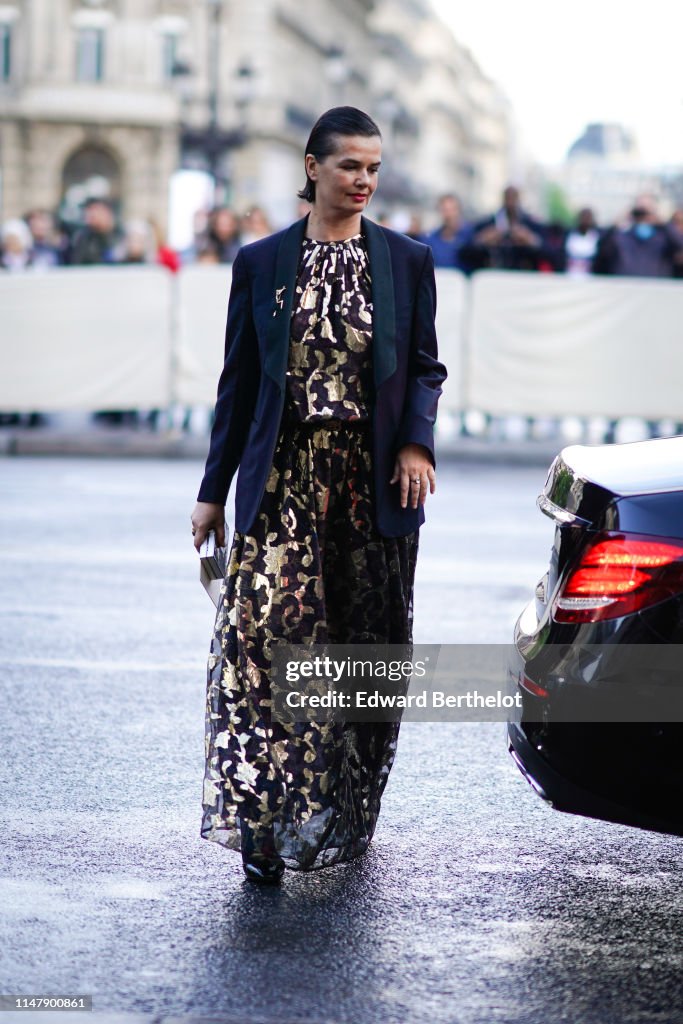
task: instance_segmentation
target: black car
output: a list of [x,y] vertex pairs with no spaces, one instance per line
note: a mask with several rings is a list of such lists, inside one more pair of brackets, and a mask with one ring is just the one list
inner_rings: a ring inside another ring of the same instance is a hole
[[625,444],[566,447],[553,462],[537,505],[556,525],[548,571],[538,583],[534,597],[517,620],[509,668],[509,681],[522,698],[522,709],[508,727],[509,751],[526,779],[542,797],[558,810],[683,836],[683,645],[683,590],[683,436]]

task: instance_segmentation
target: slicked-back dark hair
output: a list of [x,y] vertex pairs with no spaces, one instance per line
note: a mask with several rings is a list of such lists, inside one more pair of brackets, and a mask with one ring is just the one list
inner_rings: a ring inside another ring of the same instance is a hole
[[[329,109],[319,117],[312,129],[305,150],[305,155],[312,154],[318,163],[336,151],[336,138],[340,136],[357,136],[382,138],[379,127],[369,115],[357,108],[349,106],[342,106]],[[298,193],[298,197],[311,203],[315,201],[315,183],[307,176],[306,186]]]

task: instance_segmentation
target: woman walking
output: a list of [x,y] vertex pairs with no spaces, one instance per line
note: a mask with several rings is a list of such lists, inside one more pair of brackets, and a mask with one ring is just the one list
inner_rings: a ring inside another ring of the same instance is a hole
[[271,720],[269,669],[272,643],[409,643],[412,639],[413,580],[425,497],[435,489],[433,426],[445,369],[436,356],[434,262],[429,247],[374,224],[362,215],[378,184],[382,135],[371,117],[353,107],[337,107],[322,115],[312,130],[305,153],[306,186],[299,196],[311,204],[310,213],[283,231],[243,247],[235,258],[227,319],[224,368],[220,378],[209,453],[192,520],[196,548],[213,528],[219,544],[225,543],[225,501],[236,470],[235,529],[208,662],[205,771],[201,836],[241,852],[246,878],[259,883],[279,883],[285,868],[310,870],[360,856],[371,841],[396,748],[399,724],[334,722],[283,724]]

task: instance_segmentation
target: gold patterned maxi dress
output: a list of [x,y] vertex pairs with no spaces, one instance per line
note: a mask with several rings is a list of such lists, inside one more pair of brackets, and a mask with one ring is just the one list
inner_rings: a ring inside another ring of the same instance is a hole
[[257,517],[249,534],[234,533],[208,660],[202,837],[238,851],[244,827],[267,839],[291,869],[313,869],[362,855],[373,837],[383,791],[395,757],[399,723],[271,723],[269,678],[270,644],[282,640],[294,643],[410,643],[412,639],[412,595],[419,532],[397,538],[383,538],[374,526],[371,439],[372,366],[371,355],[372,313],[370,269],[364,238],[361,234],[337,243],[303,239],[292,317],[286,403],[270,474]]

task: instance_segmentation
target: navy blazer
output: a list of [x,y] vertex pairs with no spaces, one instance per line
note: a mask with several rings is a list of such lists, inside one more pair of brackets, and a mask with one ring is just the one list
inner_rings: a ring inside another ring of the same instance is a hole
[[[255,521],[272,463],[285,402],[291,318],[300,253],[307,222],[306,216],[284,230],[241,248],[233,263],[225,341],[225,362],[219,381],[208,457],[197,500],[225,505],[232,479],[239,466],[235,503],[235,530],[247,534]],[[438,359],[435,327],[436,293],[433,256],[430,247],[362,218],[362,228],[367,244],[372,284],[373,319],[372,346],[374,382],[372,436],[376,526],[383,537],[403,536],[416,530],[425,520],[423,507],[401,509],[399,483],[389,484],[398,450],[410,442],[426,447],[435,466],[433,427],[446,369]]]

